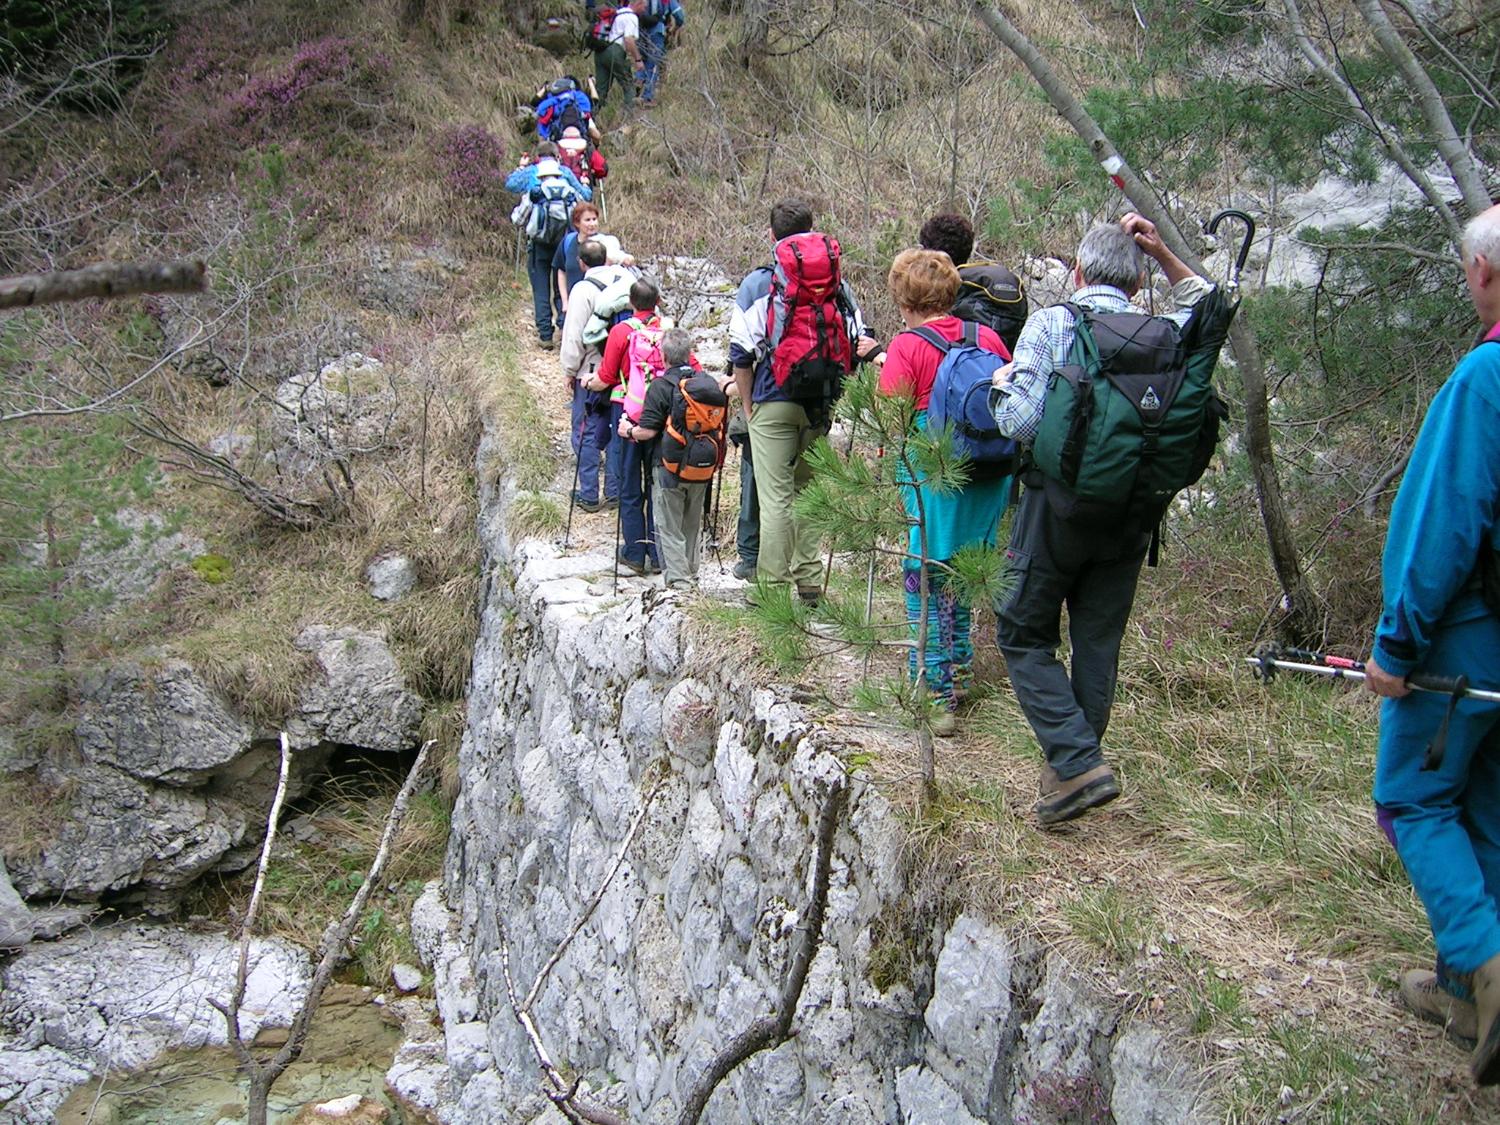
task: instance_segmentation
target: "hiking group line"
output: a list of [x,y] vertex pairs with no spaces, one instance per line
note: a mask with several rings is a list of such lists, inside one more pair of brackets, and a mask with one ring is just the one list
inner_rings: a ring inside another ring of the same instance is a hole
[[[969,471],[961,488],[925,480],[901,457],[896,472],[909,529],[901,570],[910,643],[907,674],[933,701],[926,725],[938,737],[953,734],[972,674],[971,608],[952,580],[952,560],[968,546],[994,546],[1005,510],[1015,504],[1004,558],[1010,581],[993,606],[1011,688],[1043,752],[1035,817],[1047,829],[1077,818],[1117,798],[1121,785],[1102,750],[1115,695],[1120,648],[1143,564],[1156,565],[1160,524],[1175,496],[1206,471],[1228,412],[1211,378],[1238,305],[1238,282],[1255,224],[1243,211],[1221,212],[1247,228],[1224,284],[1195,274],[1138,213],[1090,229],[1078,244],[1069,299],[1033,313],[1016,273],[999,263],[973,260],[973,226],[959,214],[935,214],[891,264],[886,288],[904,327],[882,348],[843,275],[839,240],[818,230],[809,205],[788,197],[769,209],[770,260],[740,281],[730,318],[728,370],[702,371],[690,335],[659,315],[660,290],[600,226],[587,164],[562,162],[539,114],[536,154],[506,181],[521,197],[538,342],[551,349],[558,324],[575,462],[565,545],[575,510],[615,509],[615,566],[644,577],[660,569],[668,589],[695,589],[712,486],[731,443],[741,450],[736,578],[753,581],[751,605],[774,587],[815,606],[827,584],[817,538],[794,504],[813,477],[807,451],[831,429],[833,407],[859,364],[877,364],[879,393],[911,398],[910,436],[946,432]],[[1500,598],[1500,345],[1500,283],[1500,206],[1471,219],[1461,246],[1466,285],[1485,334],[1433,399],[1392,510],[1383,565],[1383,611],[1367,663],[1297,653],[1251,657],[1263,676],[1277,667],[1352,677],[1383,697],[1374,789],[1378,823],[1398,852],[1427,911],[1437,948],[1437,968],[1406,973],[1399,994],[1411,1009],[1473,1047],[1470,1070],[1480,1085],[1500,1084]],[[595,37],[605,45],[595,73],[601,96],[622,79],[621,57],[645,67],[638,43]],[[1137,305],[1152,260],[1167,279],[1171,311],[1148,314]],[[557,136],[584,153],[598,132],[586,107]],[[638,0],[612,14],[612,29],[629,28],[656,0]],[[1069,663],[1060,661],[1062,609],[1068,613]],[[546,96],[581,93],[569,78]],[[543,99],[548,124],[566,120]]]

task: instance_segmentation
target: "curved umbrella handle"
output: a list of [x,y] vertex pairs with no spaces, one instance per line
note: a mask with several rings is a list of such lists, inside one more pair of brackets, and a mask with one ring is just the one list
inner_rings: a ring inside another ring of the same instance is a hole
[[1225,209],[1214,215],[1204,227],[1205,233],[1211,235],[1215,234],[1220,224],[1226,219],[1236,219],[1243,223],[1246,230],[1227,282],[1227,288],[1233,290],[1238,287],[1240,275],[1247,259],[1256,228],[1255,220],[1245,211],[1235,209]]

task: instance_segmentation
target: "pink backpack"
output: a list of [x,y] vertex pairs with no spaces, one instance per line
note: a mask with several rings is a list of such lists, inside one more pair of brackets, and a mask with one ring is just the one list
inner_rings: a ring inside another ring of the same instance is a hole
[[624,413],[634,423],[640,420],[647,390],[652,380],[662,375],[667,367],[661,352],[661,342],[666,330],[656,316],[645,322],[633,315],[626,323],[633,329],[627,344]]

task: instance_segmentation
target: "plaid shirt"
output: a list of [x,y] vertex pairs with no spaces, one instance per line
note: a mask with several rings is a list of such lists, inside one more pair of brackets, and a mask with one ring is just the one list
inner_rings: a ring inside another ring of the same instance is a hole
[[[1034,441],[1043,411],[1050,375],[1065,364],[1073,342],[1075,317],[1066,306],[1059,303],[1029,317],[1016,344],[1012,379],[995,397],[994,413],[999,430],[1024,446]],[[1077,290],[1069,300],[1089,310],[1104,313],[1139,312],[1122,290],[1108,285],[1091,285]],[[1194,306],[1213,289],[1213,284],[1195,275],[1176,283],[1171,290],[1174,311],[1165,316],[1181,327],[1189,317]]]

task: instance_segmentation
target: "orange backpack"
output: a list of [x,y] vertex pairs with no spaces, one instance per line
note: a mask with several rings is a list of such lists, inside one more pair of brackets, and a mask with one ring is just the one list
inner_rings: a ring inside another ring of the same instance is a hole
[[702,373],[695,373],[684,379],[674,388],[671,408],[668,412],[660,461],[664,469],[687,484],[709,482],[724,459],[728,416],[728,399],[716,380]]

